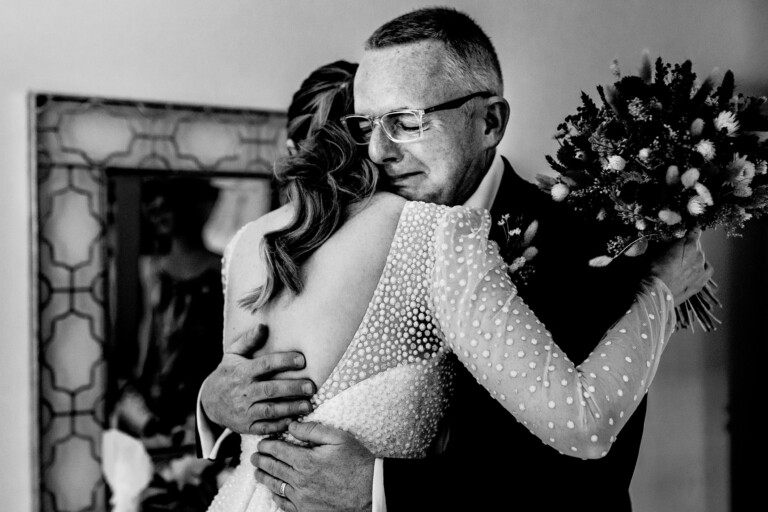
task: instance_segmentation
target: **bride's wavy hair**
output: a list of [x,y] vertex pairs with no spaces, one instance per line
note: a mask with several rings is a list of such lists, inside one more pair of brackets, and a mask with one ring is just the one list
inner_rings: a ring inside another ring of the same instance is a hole
[[238,302],[241,307],[254,312],[286,287],[296,294],[301,293],[304,284],[301,266],[340,226],[346,218],[349,206],[371,197],[376,188],[378,172],[373,164],[352,140],[340,122],[341,116],[351,112],[353,103],[352,82],[357,65],[342,60],[318,68],[308,77],[294,95],[288,111],[288,136],[296,145],[298,152],[279,161],[274,168],[282,197],[294,205],[295,216],[287,226],[263,236],[262,249],[267,272],[265,284],[255,289]]

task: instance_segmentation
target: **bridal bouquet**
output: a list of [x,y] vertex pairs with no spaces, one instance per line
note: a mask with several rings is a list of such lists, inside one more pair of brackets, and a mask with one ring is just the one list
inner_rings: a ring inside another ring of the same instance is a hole
[[[606,243],[605,253],[596,255],[588,264],[598,267],[609,265],[616,257],[642,255],[653,241],[667,242],[684,237],[689,230],[722,227],[729,236],[737,235],[744,222],[768,211],[768,144],[757,132],[768,131],[768,119],[760,112],[765,99],[736,94],[733,73],[727,71],[718,85],[711,76],[699,84],[689,61],[674,65],[657,59],[653,68],[646,55],[638,75],[622,77],[615,62],[613,68],[617,81],[605,87],[598,86],[599,106],[584,92],[576,113],[565,118],[555,137],[560,146],[555,157],[546,157],[556,176],[538,176],[540,186],[549,192],[554,200],[566,203],[577,212],[607,225],[612,236]],[[710,281],[703,291],[678,308],[678,327],[687,328],[695,320],[707,331],[714,329],[713,305],[719,304],[713,292],[716,285]]]

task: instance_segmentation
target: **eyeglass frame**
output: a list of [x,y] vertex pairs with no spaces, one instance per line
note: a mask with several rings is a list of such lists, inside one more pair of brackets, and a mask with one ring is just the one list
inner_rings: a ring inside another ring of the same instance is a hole
[[[370,139],[366,142],[357,142],[347,124],[347,118],[366,118],[371,124],[371,138],[376,125],[377,124],[381,126],[384,133],[391,142],[400,144],[414,142],[421,139],[424,131],[423,124],[423,116],[434,112],[453,109],[457,108],[477,97],[490,98],[497,95],[490,91],[480,91],[430,107],[423,109],[410,109],[394,110],[375,116],[360,114],[350,114],[343,116],[339,119],[345,129],[350,135],[356,145],[366,145],[370,144]],[[400,141],[393,138],[381,122],[381,118],[393,114],[416,114],[419,122],[419,136],[410,140]]]

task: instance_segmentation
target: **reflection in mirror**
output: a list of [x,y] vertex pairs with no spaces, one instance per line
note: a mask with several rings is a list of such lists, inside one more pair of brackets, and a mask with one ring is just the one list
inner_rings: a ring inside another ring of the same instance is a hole
[[[119,432],[140,441],[131,445],[139,454],[146,454],[143,478],[137,478],[133,492],[125,489],[126,481],[107,482],[114,494],[125,493],[138,496],[141,511],[165,510],[206,511],[228,469],[228,460],[214,462],[197,458],[195,451],[195,406],[199,387],[221,358],[223,321],[222,256],[226,244],[240,227],[269,211],[273,205],[269,179],[257,176],[208,177],[190,173],[171,176],[127,169],[109,169],[107,173],[109,216],[107,239],[112,255],[110,273],[110,298],[114,348],[110,357],[107,407],[110,425]],[[105,472],[121,473],[121,467],[131,463],[126,472],[136,471],[134,457],[124,453],[114,458],[104,456]]]
[[[168,403],[158,402],[152,390],[178,378],[173,358],[191,358],[189,370],[199,380],[201,360],[175,348],[174,328],[192,329],[184,319],[216,302],[211,290],[220,286],[218,267],[225,244],[240,226],[270,209],[273,201],[271,179],[273,162],[285,152],[285,113],[277,112],[41,94],[30,94],[33,157],[30,176],[33,195],[33,338],[37,439],[36,510],[98,512],[114,509],[119,494],[111,485],[116,483],[153,494],[159,477],[174,484],[156,495],[155,510],[186,510],[177,503],[167,505],[184,490],[176,482],[189,478],[193,483],[207,466],[187,465],[191,446],[183,395],[192,393],[188,386],[177,389]],[[185,238],[190,259],[176,259],[171,234],[177,231],[172,217],[179,211],[193,233],[205,218],[200,237]],[[132,470],[116,476],[105,471],[113,460],[124,460]],[[203,344],[203,337],[221,336],[220,329],[206,326],[192,343]],[[192,504],[203,491],[198,487],[187,488]],[[190,282],[194,291],[184,294],[180,288]],[[211,306],[221,315],[220,304]]]

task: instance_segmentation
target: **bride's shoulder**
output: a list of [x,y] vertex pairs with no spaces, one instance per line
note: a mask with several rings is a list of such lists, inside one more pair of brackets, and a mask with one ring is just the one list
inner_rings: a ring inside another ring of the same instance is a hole
[[369,214],[374,213],[379,215],[389,213],[399,213],[408,201],[402,197],[389,192],[379,191],[374,194],[368,199],[358,204],[357,211],[360,213],[366,212]]
[[248,223],[241,227],[231,239],[226,248],[224,256],[225,260],[235,257],[244,253],[251,253],[259,248],[261,242],[266,234],[281,229],[289,224],[293,216],[293,208],[289,203],[279,208],[271,211]]
[[353,205],[349,211],[349,216],[345,228],[350,231],[354,231],[362,229],[366,230],[385,230],[388,225],[395,226],[397,223],[406,201],[404,198],[388,192],[377,192],[369,198]]
[[400,216],[403,212],[420,214],[435,217],[439,217],[452,209],[452,207],[438,204],[414,200],[409,200],[395,194],[381,191],[375,194],[365,203],[358,208],[357,213],[367,212],[369,214],[375,215],[387,221],[396,223]]
[[278,230],[288,225],[292,218],[294,213],[292,205],[287,204],[271,211],[248,223],[241,228],[237,236],[242,242],[249,241],[260,240],[267,233]]

